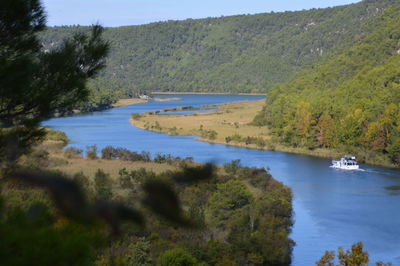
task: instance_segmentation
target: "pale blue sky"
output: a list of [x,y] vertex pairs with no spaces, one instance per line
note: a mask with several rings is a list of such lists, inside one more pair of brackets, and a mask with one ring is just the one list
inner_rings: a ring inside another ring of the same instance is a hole
[[75,24],[84,25],[90,25],[97,22],[104,26],[114,26],[143,24],[151,22],[192,18],[218,17],[222,15],[226,16],[240,14],[253,14],[257,13],[287,11],[326,7],[348,4],[358,2],[357,0],[203,0],[199,1],[185,0],[42,0],[45,6],[48,17],[48,25],[71,25]]

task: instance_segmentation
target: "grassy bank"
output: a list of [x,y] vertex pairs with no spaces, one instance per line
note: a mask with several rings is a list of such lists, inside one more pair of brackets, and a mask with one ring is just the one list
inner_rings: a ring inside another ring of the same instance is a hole
[[112,107],[120,107],[134,104],[143,103],[147,102],[147,100],[136,98],[128,98],[124,99],[121,99],[117,101],[117,102],[112,105]]
[[[219,104],[216,111],[205,113],[194,113],[186,115],[157,115],[159,111],[154,111],[142,114],[133,114],[131,120],[132,124],[140,128],[169,134],[174,135],[191,135],[200,136],[196,139],[208,142],[242,147],[302,154],[326,158],[336,158],[344,155],[345,151],[341,151],[319,148],[311,150],[306,148],[291,147],[283,145],[273,138],[269,129],[265,126],[256,126],[251,124],[254,114],[258,113],[262,108],[265,101],[261,100],[258,101],[244,101]],[[377,154],[370,158],[359,158],[364,162],[377,165],[389,167],[394,166],[382,159]]]
[[152,99],[155,101],[161,102],[174,101],[179,101],[184,99],[177,97],[171,98],[163,97],[160,97]]

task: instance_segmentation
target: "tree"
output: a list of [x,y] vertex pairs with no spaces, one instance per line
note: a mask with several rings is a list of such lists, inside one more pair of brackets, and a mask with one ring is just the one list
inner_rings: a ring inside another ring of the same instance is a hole
[[105,60],[109,50],[109,44],[101,38],[103,30],[99,25],[93,26],[91,36],[80,33],[76,34],[70,39],[64,41],[58,48],[51,50],[44,50],[37,34],[45,29],[45,12],[39,0],[5,0],[0,2],[0,126],[1,156],[9,161],[14,161],[44,136],[44,131],[37,127],[42,120],[59,111],[71,109],[74,105],[87,99],[88,91],[86,84],[87,80],[97,75],[101,69],[105,67]]
[[[368,252],[364,251],[362,242],[359,242],[353,245],[352,245],[351,249],[344,251],[342,247],[339,247],[337,257],[340,263],[335,265],[335,251],[326,251],[324,255],[320,260],[316,262],[316,265],[321,266],[348,266],[352,265],[363,266],[369,265],[369,256]],[[376,262],[376,265],[381,266],[386,266],[393,265],[390,263]]]
[[225,222],[231,217],[239,210],[241,210],[245,206],[251,203],[252,199],[252,196],[243,182],[238,180],[231,180],[225,183],[217,185],[217,190],[209,197],[208,203],[212,217],[213,222],[219,227],[225,226]]

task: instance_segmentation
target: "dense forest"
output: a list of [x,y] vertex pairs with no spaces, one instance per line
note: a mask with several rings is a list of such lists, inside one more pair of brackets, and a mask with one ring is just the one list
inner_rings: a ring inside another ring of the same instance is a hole
[[[117,91],[123,96],[131,96],[147,91],[192,91],[215,92],[264,92],[273,85],[286,81],[304,67],[308,66],[335,47],[348,45],[365,33],[362,26],[372,18],[381,14],[382,10],[395,0],[368,0],[355,4],[331,8],[304,11],[234,16],[193,20],[160,22],[146,25],[109,28],[105,30],[104,37],[111,43],[111,53],[108,59],[106,69],[97,80],[90,85],[96,91],[105,89],[101,99],[93,99],[93,102],[100,101],[106,102],[115,100],[111,92]],[[49,27],[41,36],[45,48],[49,50],[59,45],[60,41],[78,31],[88,32],[88,27],[75,26]]]
[[361,160],[367,159],[380,163],[390,162],[396,165],[400,165],[400,33],[400,4],[398,1],[381,15],[364,26],[365,31],[364,35],[359,35],[355,43],[349,47],[343,47],[325,56],[322,60],[301,72],[288,82],[274,87],[270,90],[264,110],[254,119],[256,124],[270,126],[279,140],[291,146],[312,148],[321,147],[341,150],[357,154]]

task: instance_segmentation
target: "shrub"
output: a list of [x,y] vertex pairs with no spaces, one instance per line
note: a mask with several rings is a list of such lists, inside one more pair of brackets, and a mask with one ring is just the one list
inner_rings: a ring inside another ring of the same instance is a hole
[[81,157],[83,150],[78,148],[72,147],[70,147],[64,150],[65,157],[66,156],[68,158]]
[[240,167],[240,159],[236,159],[238,160],[233,160],[232,162],[225,164],[224,163],[224,168],[226,172],[227,173],[233,175],[235,175],[237,171]]
[[87,152],[86,150],[87,158],[91,159],[95,159],[99,158],[97,156],[97,146],[95,145],[90,145],[92,146],[87,146]]
[[260,137],[259,136],[256,140],[256,144],[258,148],[264,148],[266,145],[266,143],[264,139]]
[[97,194],[98,197],[105,199],[110,199],[112,196],[112,182],[110,178],[109,174],[108,174],[104,172],[100,169],[98,169],[95,175],[95,180],[94,178],[95,183],[95,187]]
[[231,136],[231,141],[237,142],[241,142],[242,140],[242,136],[238,134],[235,134]]
[[131,116],[131,118],[135,120],[139,120],[141,118],[141,114],[139,113],[132,113]]
[[63,132],[51,129],[46,129],[46,138],[47,140],[58,141],[62,142],[64,146],[68,143],[69,140],[66,134]]
[[82,172],[77,172],[79,173],[74,174],[73,179],[82,189],[83,191],[88,192],[90,191],[90,182],[88,177]]
[[119,182],[121,187],[124,188],[131,188],[133,187],[133,183],[132,182],[130,173],[125,169],[127,168],[123,168],[119,170]]
[[161,266],[188,266],[195,265],[198,263],[196,259],[191,255],[184,250],[180,248],[176,248],[174,249],[165,251],[159,258],[158,264]]
[[113,146],[107,146],[101,150],[102,158],[102,159],[106,159],[110,160],[113,159],[117,159],[118,157],[118,153],[117,149],[112,147]]

